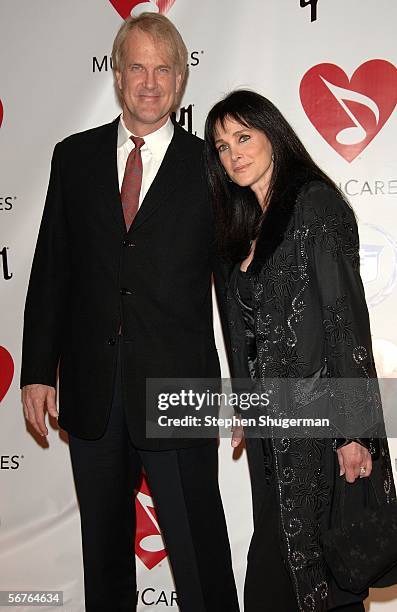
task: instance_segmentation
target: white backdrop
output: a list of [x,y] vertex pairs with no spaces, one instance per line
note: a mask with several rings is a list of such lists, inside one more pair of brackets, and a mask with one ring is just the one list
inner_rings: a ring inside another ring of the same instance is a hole
[[[119,112],[112,85],[109,56],[114,35],[129,11],[142,9],[135,0],[1,0],[0,9],[0,306],[0,590],[63,590],[65,612],[84,611],[79,523],[66,437],[52,426],[46,446],[25,429],[18,386],[23,308],[30,267],[47,185],[51,155],[55,143],[69,134],[111,121]],[[362,246],[362,265],[379,370],[384,375],[397,376],[397,328],[394,315],[397,305],[397,197],[396,118],[397,84],[395,28],[397,5],[389,0],[249,0],[159,0],[145,3],[145,8],[165,12],[182,32],[190,52],[190,76],[180,118],[185,127],[201,136],[208,107],[231,89],[244,86],[258,90],[276,103],[297,131],[313,155],[346,192],[359,217]],[[140,530],[137,538],[139,610],[177,609],[165,551],[150,506],[148,492],[142,489],[137,502]],[[220,479],[230,532],[236,576],[240,593],[243,585],[246,552],[251,531],[250,493],[245,456],[233,457],[229,441],[221,441]],[[397,588],[373,591],[368,605],[370,612],[391,612],[397,610]],[[216,316],[217,337],[225,376],[227,372],[218,320]],[[391,440],[393,466],[397,452],[397,444]]]

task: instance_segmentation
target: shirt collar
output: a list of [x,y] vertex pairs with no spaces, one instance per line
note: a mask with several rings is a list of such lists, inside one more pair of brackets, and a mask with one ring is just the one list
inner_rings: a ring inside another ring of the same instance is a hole
[[[157,130],[145,136],[144,139],[145,143],[141,150],[149,150],[153,156],[161,158],[163,156],[171,141],[174,133],[174,127],[170,117],[165,124]],[[117,147],[120,148],[125,145],[133,134],[126,126],[122,115],[120,115],[120,120],[118,126],[118,136]]]

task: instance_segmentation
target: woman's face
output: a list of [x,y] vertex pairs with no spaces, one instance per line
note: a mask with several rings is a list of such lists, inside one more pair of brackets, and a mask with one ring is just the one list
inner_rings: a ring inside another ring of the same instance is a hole
[[263,132],[254,128],[248,128],[231,118],[226,118],[223,126],[218,122],[215,131],[215,143],[219,156],[220,161],[231,180],[240,186],[256,189],[267,186],[270,180],[273,168],[271,143]]

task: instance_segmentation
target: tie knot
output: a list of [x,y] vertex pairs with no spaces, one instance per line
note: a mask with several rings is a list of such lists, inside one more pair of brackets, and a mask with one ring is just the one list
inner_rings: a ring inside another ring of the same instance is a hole
[[134,144],[137,149],[140,149],[145,143],[144,139],[143,139],[140,137],[132,136],[130,137]]

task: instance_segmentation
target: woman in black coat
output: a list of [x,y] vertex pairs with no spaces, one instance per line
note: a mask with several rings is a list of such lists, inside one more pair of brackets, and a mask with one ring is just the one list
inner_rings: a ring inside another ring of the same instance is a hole
[[[369,319],[359,269],[359,241],[354,213],[334,183],[313,161],[291,127],[274,105],[259,94],[244,90],[233,92],[214,106],[208,115],[205,132],[207,173],[216,220],[218,250],[224,261],[223,313],[227,328],[226,343],[230,351],[232,376],[240,378],[249,377],[273,393],[268,413],[283,417],[296,416],[296,409],[303,406],[297,388],[302,392],[302,382],[346,379],[372,382],[376,375],[372,352]],[[355,612],[364,611],[363,601],[369,592],[353,593],[339,586],[325,560],[321,536],[340,521],[341,495],[344,501],[343,521],[358,519],[367,506],[396,502],[387,440],[384,435],[373,436],[376,419],[370,412],[374,402],[368,393],[361,394],[347,384],[343,397],[350,415],[350,435],[320,433],[317,437],[306,430],[292,436],[276,434],[274,429],[245,432],[253,495],[254,531],[250,547],[245,585],[245,612],[281,612],[341,610]],[[234,446],[240,442],[239,432],[234,433]],[[313,399],[313,395],[303,387],[303,395]],[[342,422],[338,422],[338,431],[346,432]],[[356,409],[362,417],[354,423]]]

